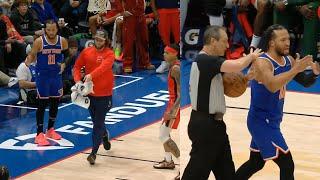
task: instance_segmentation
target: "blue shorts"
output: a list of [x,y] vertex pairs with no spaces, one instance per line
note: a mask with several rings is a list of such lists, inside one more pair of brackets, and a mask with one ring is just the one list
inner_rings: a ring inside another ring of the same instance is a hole
[[50,77],[44,76],[38,76],[36,79],[36,85],[39,99],[46,99],[50,97],[61,97],[63,94],[63,86],[62,77],[61,75],[57,75],[57,76]]
[[277,158],[278,156],[279,150],[283,152],[284,153],[288,153],[289,149],[282,134],[280,129],[280,125],[281,119],[273,119],[255,115],[248,115],[247,121],[247,125],[252,138],[250,146],[250,150],[256,152],[260,152],[264,160],[268,160]]

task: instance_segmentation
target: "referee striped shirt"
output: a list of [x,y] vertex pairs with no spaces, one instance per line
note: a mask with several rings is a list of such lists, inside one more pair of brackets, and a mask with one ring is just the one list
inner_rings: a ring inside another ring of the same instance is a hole
[[189,83],[190,87],[190,94],[192,109],[198,111],[210,114],[221,113],[225,113],[226,109],[224,93],[222,74],[220,70],[221,66],[225,60],[223,57],[214,56],[210,56],[205,53],[201,51],[196,58],[191,67],[190,79]]

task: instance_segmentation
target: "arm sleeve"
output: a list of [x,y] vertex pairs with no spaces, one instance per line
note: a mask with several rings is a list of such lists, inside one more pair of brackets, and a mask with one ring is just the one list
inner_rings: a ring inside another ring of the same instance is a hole
[[294,78],[294,80],[305,87],[309,87],[315,83],[318,76],[316,75],[312,72],[301,72],[297,74]]
[[104,74],[107,71],[112,70],[113,63],[115,58],[114,53],[111,51],[110,50],[107,54],[106,59],[101,63],[99,67],[94,70],[94,71],[90,73],[93,79],[94,79],[99,76]]
[[85,48],[80,54],[78,58],[75,63],[73,70],[74,70],[74,81],[77,82],[81,80],[81,69],[84,65],[85,67]]

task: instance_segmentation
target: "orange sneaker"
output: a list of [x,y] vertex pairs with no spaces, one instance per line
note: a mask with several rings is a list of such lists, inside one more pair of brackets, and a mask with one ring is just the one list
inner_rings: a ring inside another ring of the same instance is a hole
[[46,136],[47,138],[51,138],[55,140],[60,140],[62,138],[60,134],[59,136],[59,134],[55,132],[54,128],[51,128],[47,131]]
[[43,133],[41,133],[35,137],[35,143],[39,145],[37,146],[46,146],[50,145],[49,141],[47,140]]

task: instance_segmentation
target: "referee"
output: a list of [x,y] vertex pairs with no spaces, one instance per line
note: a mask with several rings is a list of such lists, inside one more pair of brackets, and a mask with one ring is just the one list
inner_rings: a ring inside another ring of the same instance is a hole
[[204,32],[204,44],[203,48],[199,53],[192,65],[190,77],[190,94],[192,109],[190,120],[188,126],[188,133],[189,137],[192,142],[192,148],[190,154],[190,160],[182,176],[182,180],[207,180],[211,171],[213,172],[217,180],[234,180],[235,169],[232,157],[230,145],[226,130],[226,126],[223,120],[223,116],[226,111],[222,74],[224,72],[239,72],[245,68],[261,54],[259,48],[245,57],[235,60],[224,60],[225,51],[228,47],[228,38],[224,28],[217,26],[211,26]]

